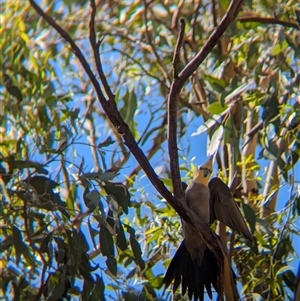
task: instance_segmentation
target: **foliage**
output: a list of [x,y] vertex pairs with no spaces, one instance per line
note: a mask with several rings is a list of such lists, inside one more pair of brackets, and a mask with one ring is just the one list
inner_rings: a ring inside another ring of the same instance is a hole
[[[170,299],[169,291],[163,292],[162,278],[172,252],[181,240],[180,221],[174,210],[151,187],[120,136],[109,121],[98,102],[90,81],[64,39],[39,16],[28,2],[24,7],[23,1],[9,1],[2,11],[2,76],[0,122],[1,147],[0,160],[2,214],[1,251],[3,300],[138,300]],[[207,152],[211,154],[218,150],[217,162],[220,176],[230,183],[235,183],[235,198],[241,203],[245,217],[257,241],[255,246],[228,231],[228,245],[242,285],[242,294],[269,300],[292,300],[296,275],[292,267],[298,255],[292,242],[300,236],[295,224],[300,212],[299,176],[297,169],[300,154],[299,43],[299,12],[295,1],[245,1],[237,20],[231,24],[226,33],[182,90],[178,115],[179,150],[182,174],[188,181],[195,167],[190,157],[194,149],[198,151],[196,163],[200,163],[199,143],[195,142],[205,131],[209,140]],[[179,68],[183,68],[203,45],[224,13],[229,3],[224,0],[215,5],[215,1],[162,1],[158,2],[136,1],[97,1],[96,28],[106,78],[116,97],[119,112],[165,185],[171,188],[167,154],[167,98],[172,82],[172,59],[178,33],[178,17],[186,19],[187,28]],[[89,35],[90,5],[88,1],[63,0],[58,2],[41,1],[40,5],[71,35],[95,70]]]

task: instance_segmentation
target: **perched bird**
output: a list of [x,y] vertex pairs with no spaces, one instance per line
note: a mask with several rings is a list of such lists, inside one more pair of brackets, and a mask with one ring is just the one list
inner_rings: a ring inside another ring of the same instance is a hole
[[[215,256],[206,245],[197,231],[190,225],[182,221],[184,239],[173,258],[164,278],[166,288],[174,281],[173,286],[173,292],[175,292],[181,283],[182,296],[188,291],[189,299],[204,301],[204,287],[208,295],[212,300],[212,285],[218,294],[220,294],[217,283],[218,277],[218,263]],[[248,239],[252,242],[252,236],[228,187],[223,181],[216,177],[210,180],[210,176],[212,173],[212,157],[205,163],[199,167],[191,183],[186,187],[185,194],[185,199],[186,203],[207,225],[211,225],[216,219],[220,221]],[[226,283],[234,283],[235,274],[230,270],[232,280]]]

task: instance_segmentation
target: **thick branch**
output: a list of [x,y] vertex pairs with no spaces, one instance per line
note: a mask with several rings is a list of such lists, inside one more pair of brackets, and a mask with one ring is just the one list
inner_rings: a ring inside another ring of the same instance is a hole
[[[87,74],[96,92],[98,99],[109,119],[116,129],[118,133],[122,136],[125,144],[130,150],[144,171],[151,182],[157,190],[168,202],[186,222],[192,224],[202,237],[217,258],[219,263],[224,261],[222,249],[218,243],[217,235],[183,202],[183,194],[178,172],[177,177],[180,184],[180,196],[179,200],[170,193],[159,178],[150,164],[142,150],[140,149],[129,128],[122,118],[116,106],[113,93],[108,93],[109,101],[106,100],[100,85],[90,67],[83,54],[72,38],[55,22],[53,18],[49,16],[38,6],[34,0],[28,0],[41,17],[62,36],[69,44],[75,55],[79,60],[83,68]],[[203,60],[215,44],[220,36],[237,13],[238,6],[234,4],[242,1],[233,1],[227,13],[216,30],[200,52],[187,66],[173,83],[173,87],[170,94],[169,101],[170,104],[174,103],[175,107],[177,107],[177,100],[181,89],[187,79],[195,70]],[[178,170],[178,159],[176,138],[176,128],[172,135],[176,139],[172,141],[170,154],[173,161],[172,153],[175,160],[177,157],[177,172]],[[177,110],[169,121],[176,126],[176,120]],[[174,187],[176,197],[178,194],[178,187]],[[94,33],[90,34],[93,40],[95,37]],[[100,62],[97,68],[102,67]],[[171,120],[175,117],[175,121]]]
[[[180,73],[177,78],[174,78],[169,95],[168,104],[169,113],[168,120],[169,131],[168,134],[168,140],[170,163],[170,167],[171,171],[173,188],[175,197],[182,201],[184,197],[180,183],[180,177],[178,165],[177,140],[176,130],[177,120],[177,106],[179,97],[181,90],[188,79],[199,66],[207,56],[217,43],[219,39],[236,16],[242,3],[242,0],[232,0],[224,16],[219,24],[207,40],[200,51],[197,54],[186,66]],[[180,36],[178,40],[180,40]]]

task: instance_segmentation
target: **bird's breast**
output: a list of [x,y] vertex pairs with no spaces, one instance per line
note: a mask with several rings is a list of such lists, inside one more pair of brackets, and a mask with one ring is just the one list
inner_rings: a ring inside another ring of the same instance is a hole
[[192,182],[187,188],[186,190],[185,197],[187,204],[191,210],[193,210],[205,223],[209,224],[210,220],[210,206],[209,202],[210,198],[210,191],[208,187],[208,186],[198,183]]

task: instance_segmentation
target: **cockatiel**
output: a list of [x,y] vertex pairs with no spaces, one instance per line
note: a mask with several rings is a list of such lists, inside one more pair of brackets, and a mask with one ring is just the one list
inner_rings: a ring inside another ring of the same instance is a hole
[[[182,291],[183,296],[188,289],[189,299],[204,301],[204,289],[205,287],[208,295],[212,300],[212,295],[211,284],[219,294],[217,282],[218,276],[218,262],[214,255],[208,248],[197,231],[190,225],[182,221],[184,239],[173,258],[164,278],[164,282],[167,288],[174,279],[173,292],[175,292],[181,283]],[[199,167],[192,182],[187,187],[185,191],[185,199],[187,204],[206,224],[211,225],[216,219],[220,221],[248,239],[252,242],[252,236],[227,185],[217,177],[209,181],[212,170],[212,160],[211,158],[205,163]]]

